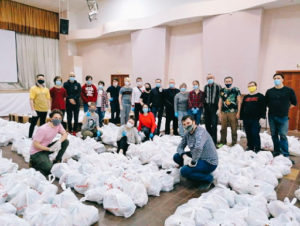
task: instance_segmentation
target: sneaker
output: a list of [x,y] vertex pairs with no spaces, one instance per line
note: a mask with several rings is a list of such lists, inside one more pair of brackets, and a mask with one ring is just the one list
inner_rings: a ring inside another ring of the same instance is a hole
[[205,191],[209,190],[210,186],[211,188],[212,182],[207,182],[205,183],[201,183],[198,187],[199,190]]
[[225,145],[221,143],[216,145],[217,148],[220,148]]
[[73,130],[71,134],[74,136],[76,136],[76,132],[74,131]]

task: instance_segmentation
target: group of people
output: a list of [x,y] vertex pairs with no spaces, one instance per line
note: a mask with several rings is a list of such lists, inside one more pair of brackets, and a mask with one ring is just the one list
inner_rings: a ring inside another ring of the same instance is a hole
[[[161,79],[155,79],[155,88],[151,88],[150,82],[143,84],[142,78],[136,78],[136,87],[132,88],[129,78],[125,78],[125,85],[121,88],[117,79],[113,79],[113,83],[106,91],[104,81],[98,81],[98,88],[92,82],[92,76],[86,76],[86,83],[82,86],[75,80],[75,75],[71,73],[67,82],[62,85],[62,78],[58,76],[54,79],[55,86],[49,90],[44,86],[45,80],[44,75],[37,75],[37,84],[30,89],[30,102],[32,110],[32,119],[29,134],[31,138],[36,123],[40,118],[40,125],[44,125],[48,110],[52,109],[49,123],[39,128],[33,138],[30,163],[34,166],[47,174],[50,170],[52,165],[48,157],[50,151],[59,151],[55,161],[60,161],[68,143],[66,139],[66,131],[61,124],[66,109],[68,131],[73,134],[77,131],[80,102],[81,97],[85,114],[82,124],[82,135],[84,139],[88,136],[100,138],[103,133],[101,129],[105,113],[110,103],[111,115],[111,121],[115,123],[121,122],[117,138],[118,152],[125,154],[130,144],[137,144],[152,138],[160,132],[161,121],[164,111],[166,117],[165,134],[170,134],[170,124],[173,120],[173,134],[182,136],[182,140],[173,159],[181,167],[181,174],[189,179],[200,182],[205,186],[213,181],[211,173],[217,167],[218,158],[215,148],[227,144],[227,126],[231,126],[232,140],[232,145],[237,144],[237,135],[238,119],[242,120],[246,132],[248,149],[257,152],[261,149],[260,144],[260,119],[266,117],[266,108],[269,107],[268,116],[271,134],[274,145],[274,155],[280,154],[289,157],[287,137],[289,109],[297,104],[295,93],[291,88],[284,86],[284,77],[281,73],[273,75],[274,87],[268,90],[265,95],[257,92],[257,83],[252,81],[247,84],[249,93],[242,98],[240,90],[233,86],[233,77],[224,77],[224,88],[217,84],[213,75],[209,74],[203,92],[199,86],[199,81],[193,81],[193,90],[188,92],[186,83],[182,83],[177,90],[174,79],[169,79],[169,88],[163,89]],[[221,124],[221,141],[217,145],[217,126],[219,120]],[[62,137],[58,142],[50,143],[57,133],[61,133]],[[203,111],[204,115],[205,129],[199,126]],[[190,147],[190,152],[184,152],[186,146]],[[42,167],[40,162],[48,162]],[[74,126],[71,124],[74,116]]]

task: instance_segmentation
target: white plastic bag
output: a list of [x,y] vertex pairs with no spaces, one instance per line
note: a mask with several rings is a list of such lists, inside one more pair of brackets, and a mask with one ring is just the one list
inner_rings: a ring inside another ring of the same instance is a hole
[[132,200],[129,196],[117,189],[112,189],[108,191],[107,191],[104,197],[103,202],[103,206],[104,208],[112,213],[117,216],[123,216],[126,218],[132,216],[135,211],[136,207]]

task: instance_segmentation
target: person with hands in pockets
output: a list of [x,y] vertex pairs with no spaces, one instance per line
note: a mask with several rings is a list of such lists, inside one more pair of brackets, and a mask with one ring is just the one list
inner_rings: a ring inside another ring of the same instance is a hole
[[[182,118],[182,123],[186,131],[177,149],[177,153],[173,157],[173,159],[181,168],[180,172],[182,176],[197,183],[199,185],[199,189],[205,190],[209,188],[213,180],[212,172],[217,168],[218,162],[218,157],[215,145],[211,137],[207,131],[203,128],[201,126],[197,126],[195,120],[192,115],[187,115]],[[190,151],[186,152],[185,149],[187,145]]]
[[97,108],[96,109],[96,105],[93,101],[92,103],[90,103],[88,112],[86,114],[83,119],[82,124],[82,129],[81,133],[84,140],[85,138],[86,140],[87,136],[92,137],[97,137],[98,141],[101,140],[101,135],[102,137],[103,133],[99,126],[99,116],[96,112]]
[[194,80],[192,84],[193,84],[193,89],[194,90],[190,91],[188,101],[188,111],[189,115],[192,115],[195,119],[196,125],[199,125],[200,123],[202,113],[205,100],[205,93],[202,91],[200,89],[198,80]]
[[[63,155],[69,144],[69,142],[67,139],[68,134],[67,133],[61,124],[63,114],[60,110],[54,109],[50,114],[50,122],[47,123],[39,127],[33,137],[33,141],[30,150],[30,165],[34,168],[39,171],[44,175],[47,176],[50,174],[53,164],[61,162]],[[54,152],[58,153],[53,163],[49,160],[49,155]],[[62,135],[60,139],[56,141],[52,142],[58,133]]]
[[126,155],[127,150],[130,144],[137,144],[141,143],[141,138],[138,133],[136,126],[135,128],[134,125],[135,121],[133,116],[130,116],[129,119],[126,124],[121,126],[118,131],[117,140],[117,147],[118,145],[117,153],[123,154]]

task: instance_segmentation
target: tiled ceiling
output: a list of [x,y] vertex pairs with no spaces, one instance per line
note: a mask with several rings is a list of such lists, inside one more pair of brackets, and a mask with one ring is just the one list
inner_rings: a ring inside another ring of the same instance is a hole
[[13,1],[28,5],[43,9],[56,12],[61,12],[68,9],[71,10],[78,11],[76,10],[82,9],[86,10],[87,9],[87,5],[86,0],[15,0]]

